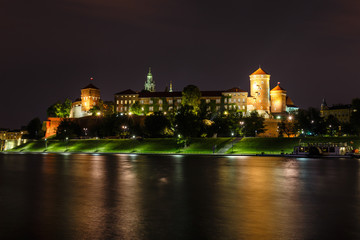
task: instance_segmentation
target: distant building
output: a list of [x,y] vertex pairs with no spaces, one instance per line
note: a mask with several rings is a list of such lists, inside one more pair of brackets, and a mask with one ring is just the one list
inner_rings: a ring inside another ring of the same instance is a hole
[[23,135],[27,134],[27,131],[15,130],[0,130],[0,140],[17,140],[22,139]]
[[350,121],[351,115],[353,111],[352,105],[350,104],[343,105],[345,104],[332,105],[330,108],[327,104],[325,99],[323,99],[323,101],[321,105],[320,115],[326,119],[331,115],[332,115],[337,118],[339,122],[344,123],[349,123]]

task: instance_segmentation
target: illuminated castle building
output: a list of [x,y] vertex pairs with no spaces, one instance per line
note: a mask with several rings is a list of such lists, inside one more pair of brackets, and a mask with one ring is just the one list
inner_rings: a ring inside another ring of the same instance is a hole
[[81,97],[80,99],[76,99],[74,103],[73,101],[71,112],[70,110],[70,118],[78,118],[87,116],[91,116],[90,109],[99,104],[100,98],[100,91],[97,87],[92,84],[90,84],[85,87],[81,89]]
[[[208,104],[209,110],[214,111],[220,111],[237,110],[243,112],[244,115],[252,111],[256,111],[266,118],[271,118],[274,116],[282,116],[298,109],[287,95],[287,91],[280,87],[280,83],[270,91],[270,75],[260,68],[250,75],[250,95],[245,91],[235,87],[227,90],[217,91],[201,91],[201,100]],[[145,84],[145,91],[137,92],[130,89],[115,94],[115,111],[119,113],[127,114],[131,112],[132,104],[139,103],[142,115],[146,115],[150,113],[159,111],[164,112],[169,112],[180,108],[182,99],[182,92],[172,91],[172,83],[171,85],[171,91],[161,92],[155,92],[155,83],[152,76],[150,69]]]

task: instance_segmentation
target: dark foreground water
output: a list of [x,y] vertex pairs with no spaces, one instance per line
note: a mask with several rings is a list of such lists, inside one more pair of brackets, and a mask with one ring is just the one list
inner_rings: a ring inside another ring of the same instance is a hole
[[359,161],[350,159],[291,159],[271,157],[161,156],[115,155],[54,155],[0,154],[0,239],[174,239],[285,239],[360,239]]

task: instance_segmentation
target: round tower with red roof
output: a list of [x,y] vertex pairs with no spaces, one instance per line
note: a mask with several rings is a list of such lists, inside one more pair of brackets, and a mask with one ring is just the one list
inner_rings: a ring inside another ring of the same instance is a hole
[[271,104],[271,112],[274,113],[282,113],[286,112],[286,94],[287,94],[286,90],[281,87],[280,86],[280,82],[278,82],[277,86],[273,88],[270,92]]

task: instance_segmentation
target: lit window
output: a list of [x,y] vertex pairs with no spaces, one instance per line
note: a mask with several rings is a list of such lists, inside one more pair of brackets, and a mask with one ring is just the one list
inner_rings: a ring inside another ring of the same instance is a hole
[[169,104],[172,104],[173,102],[173,100],[171,98],[169,101]]
[[161,99],[159,100],[159,104],[162,104],[163,103]]
[[164,110],[163,109],[160,105],[159,110],[160,111]]
[[153,104],[153,100],[151,100],[150,99],[149,104]]
[[206,103],[209,103],[210,101],[210,99],[206,99]]
[[123,104],[123,100],[119,101],[122,103],[120,104]]
[[216,103],[220,103],[220,99],[216,99]]
[[127,100],[125,100],[125,104],[127,104]]
[[117,104],[119,104],[119,100],[117,100]]
[[140,103],[143,104],[145,102],[142,100],[140,100]]
[[181,99],[177,99],[177,102],[180,103],[181,103]]
[[149,107],[149,111],[153,111],[153,107],[151,107],[153,106]]

